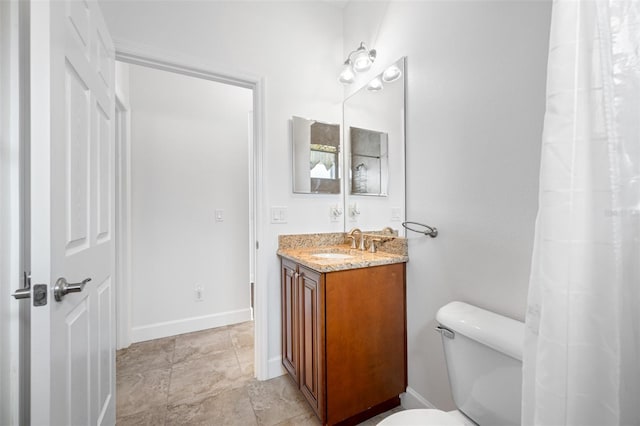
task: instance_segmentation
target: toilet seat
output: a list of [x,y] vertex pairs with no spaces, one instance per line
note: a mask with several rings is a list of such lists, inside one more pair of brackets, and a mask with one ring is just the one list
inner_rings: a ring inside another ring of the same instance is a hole
[[412,409],[398,412],[388,417],[379,423],[378,426],[465,426],[465,423],[461,422],[459,419],[444,411],[435,409]]

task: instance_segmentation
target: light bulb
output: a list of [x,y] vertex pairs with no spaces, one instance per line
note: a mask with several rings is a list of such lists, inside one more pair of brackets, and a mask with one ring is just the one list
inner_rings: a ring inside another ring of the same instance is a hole
[[387,83],[393,82],[397,80],[402,76],[402,72],[399,67],[395,66],[397,65],[392,65],[383,72],[382,76],[382,80]]
[[355,78],[355,74],[352,67],[350,63],[346,63],[344,68],[342,72],[340,73],[339,77],[339,81],[344,84],[350,84],[354,82]]
[[354,56],[353,61],[353,67],[356,72],[363,72],[368,71],[371,67],[373,62],[368,51],[364,49],[359,50]]
[[367,90],[375,92],[379,91],[383,89],[383,85],[381,79],[380,81],[380,77],[377,77],[372,80],[371,80],[367,86]]

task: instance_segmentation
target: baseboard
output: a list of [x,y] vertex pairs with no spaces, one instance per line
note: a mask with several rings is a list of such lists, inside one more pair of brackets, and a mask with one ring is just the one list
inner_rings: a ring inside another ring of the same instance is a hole
[[268,363],[267,380],[284,375],[286,371],[282,365],[282,357],[280,356],[269,358]]
[[406,392],[400,395],[401,400],[401,404],[404,409],[431,409],[436,408],[435,406],[423,397],[411,387],[407,387]]
[[150,340],[217,327],[248,321],[252,319],[251,308],[230,311],[209,315],[189,318],[152,324],[139,327],[133,327],[131,331],[131,339],[133,343]]

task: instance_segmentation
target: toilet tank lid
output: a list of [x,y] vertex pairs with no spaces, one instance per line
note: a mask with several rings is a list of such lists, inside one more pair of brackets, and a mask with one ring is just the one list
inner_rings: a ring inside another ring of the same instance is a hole
[[439,309],[436,316],[437,321],[442,325],[454,331],[516,359],[522,361],[522,357],[524,334],[524,323],[483,309],[463,302],[453,301]]

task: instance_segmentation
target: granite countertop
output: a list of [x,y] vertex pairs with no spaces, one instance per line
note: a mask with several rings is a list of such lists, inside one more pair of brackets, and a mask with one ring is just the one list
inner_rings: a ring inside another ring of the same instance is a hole
[[[406,248],[406,240],[397,238],[388,245],[389,251],[384,251],[380,249],[375,253],[353,249],[347,244],[343,244],[345,237],[343,232],[333,234],[316,234],[289,236],[281,236],[277,255],[289,259],[309,268],[322,273],[398,263],[404,263],[409,260]],[[353,256],[347,259],[325,258],[313,256],[321,253],[335,253]]]

